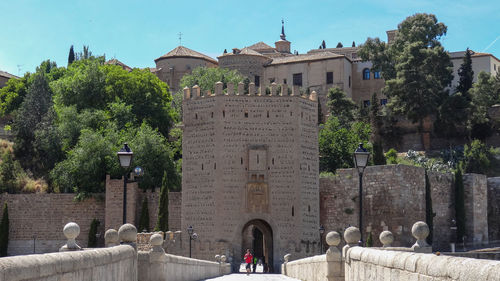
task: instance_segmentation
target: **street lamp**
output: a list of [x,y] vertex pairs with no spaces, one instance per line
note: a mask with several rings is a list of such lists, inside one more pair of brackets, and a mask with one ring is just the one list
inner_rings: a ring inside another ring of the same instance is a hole
[[[134,153],[129,147],[127,143],[124,143],[124,146],[117,153],[118,158],[121,166],[124,170],[124,179],[123,202],[123,224],[126,224],[126,212],[127,192],[127,183],[137,182],[134,180],[129,180],[127,174],[128,176],[128,170],[131,165]],[[138,166],[134,168],[135,177],[136,176],[140,178],[144,173],[142,168]]]
[[354,153],[354,160],[355,166],[358,170],[359,178],[359,226],[361,234],[361,238],[359,242],[360,246],[364,245],[363,244],[363,235],[362,216],[363,212],[362,210],[363,192],[362,181],[364,169],[366,168],[370,154],[364,147],[363,149],[363,143],[359,143],[358,147]]
[[323,252],[323,235],[325,231],[325,229],[323,225],[320,225],[319,229],[320,237],[320,254],[324,253]]
[[189,226],[187,229],[187,231],[189,235],[190,239],[189,240],[189,256],[191,259],[192,255],[192,252],[191,241],[196,240],[198,237],[197,233],[194,233],[194,231],[193,226]]

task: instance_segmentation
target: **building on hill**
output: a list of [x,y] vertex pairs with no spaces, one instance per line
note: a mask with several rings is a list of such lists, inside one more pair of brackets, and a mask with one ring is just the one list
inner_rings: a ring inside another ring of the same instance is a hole
[[116,65],[121,67],[125,70],[130,72],[131,70],[132,72],[132,68],[120,61],[116,59],[112,59],[107,61],[106,60],[105,64],[110,65]]
[[[472,69],[474,73],[474,82],[476,82],[478,76],[481,71],[483,71],[494,76],[500,72],[500,60],[495,56],[493,54],[476,52],[471,50]],[[463,61],[466,51],[460,51],[456,52],[450,52],[450,57],[453,64],[453,75],[454,77],[451,86],[453,90],[458,84],[459,78],[458,71]]]
[[4,87],[9,79],[14,78],[20,78],[7,72],[3,71],[0,70],[0,88]]
[[151,71],[156,74],[158,78],[169,85],[171,92],[178,92],[181,78],[186,74],[190,74],[192,70],[198,67],[218,67],[218,62],[214,59],[201,53],[195,51],[183,46],[179,46],[160,57],[156,59],[155,58],[156,68]]

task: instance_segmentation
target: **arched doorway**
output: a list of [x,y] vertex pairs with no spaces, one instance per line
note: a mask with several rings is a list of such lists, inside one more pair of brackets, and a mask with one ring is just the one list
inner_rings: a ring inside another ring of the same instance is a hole
[[254,256],[261,260],[266,266],[263,268],[268,268],[268,272],[273,272],[273,235],[272,230],[269,224],[263,220],[256,219],[250,221],[245,224],[242,230],[242,253],[246,253],[246,249],[250,249]]

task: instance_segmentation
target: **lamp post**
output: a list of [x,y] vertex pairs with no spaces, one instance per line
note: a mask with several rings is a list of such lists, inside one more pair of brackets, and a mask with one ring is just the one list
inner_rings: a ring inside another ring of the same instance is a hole
[[[124,146],[117,153],[118,158],[121,166],[124,170],[124,174],[123,178],[124,178],[123,201],[123,224],[126,224],[126,212],[127,192],[127,183],[137,182],[134,180],[128,180],[128,170],[131,165],[134,153],[129,147],[127,143],[124,143]],[[134,173],[136,177],[141,178],[144,173],[143,169],[138,166],[134,168]]]
[[325,229],[323,225],[320,225],[319,229],[320,237],[320,254],[324,253],[323,252],[323,235],[325,231]]
[[359,225],[361,236],[359,243],[363,247],[363,230],[362,219],[363,211],[362,207],[363,197],[363,189],[362,182],[364,169],[366,168],[370,154],[364,147],[363,149],[363,143],[359,143],[358,147],[354,153],[354,160],[355,166],[358,170],[359,180]]
[[197,233],[194,233],[194,231],[193,226],[189,226],[187,229],[187,231],[189,235],[189,256],[191,259],[192,255],[192,246],[191,242],[192,240],[196,240],[198,237]]

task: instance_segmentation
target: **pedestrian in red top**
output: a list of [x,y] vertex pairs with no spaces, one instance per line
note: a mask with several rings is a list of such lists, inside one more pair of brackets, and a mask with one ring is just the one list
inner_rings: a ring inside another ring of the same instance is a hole
[[247,264],[246,267],[247,274],[248,276],[251,271],[251,265],[253,262],[253,258],[252,254],[251,254],[249,249],[247,249],[245,254],[244,259]]

